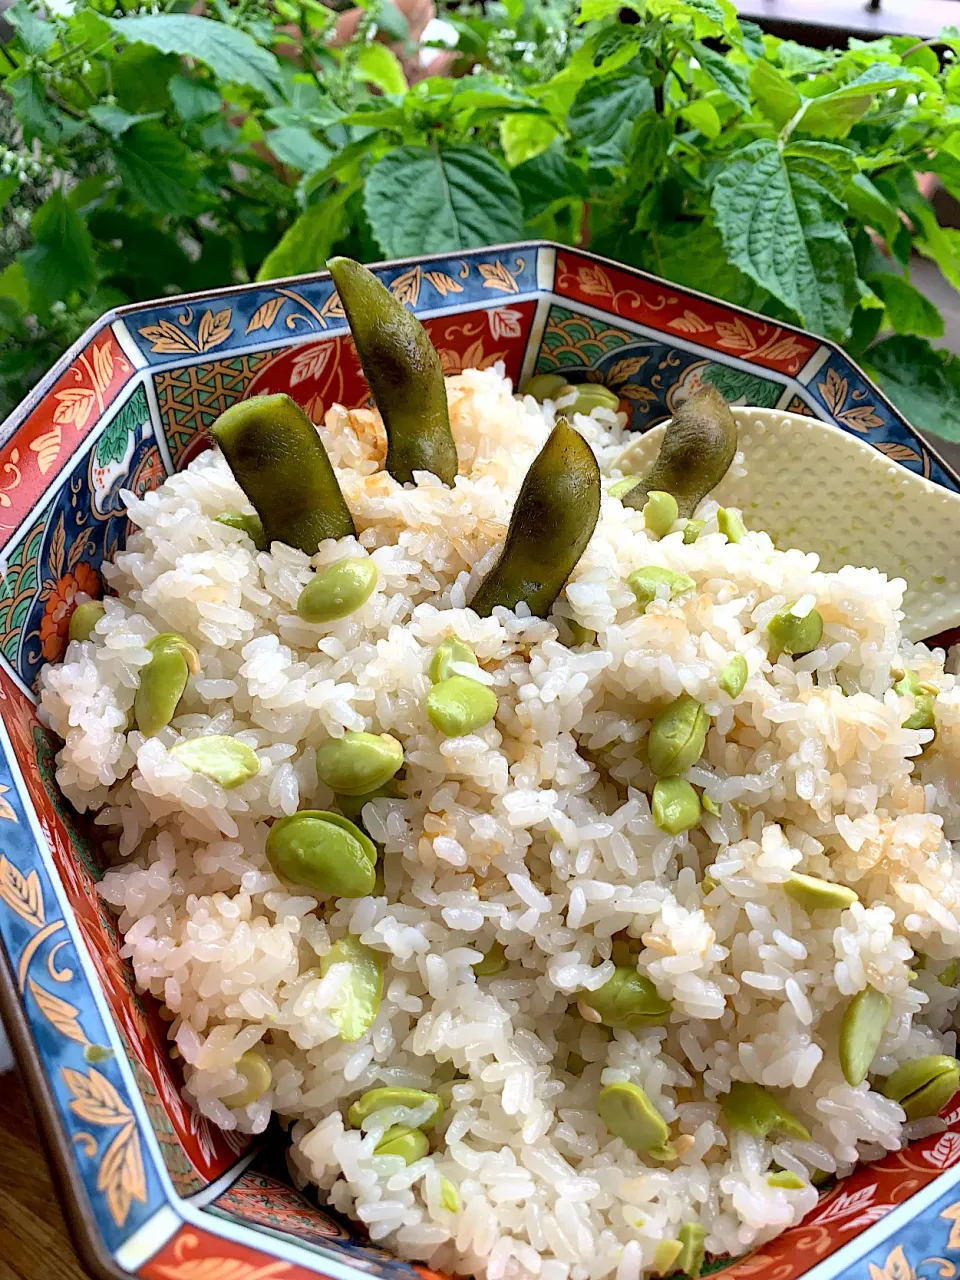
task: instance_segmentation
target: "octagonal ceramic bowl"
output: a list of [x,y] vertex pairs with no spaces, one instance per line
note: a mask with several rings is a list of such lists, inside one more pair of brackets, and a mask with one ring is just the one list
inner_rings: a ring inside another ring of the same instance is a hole
[[[130,968],[119,956],[116,925],[95,891],[101,871],[90,831],[58,794],[52,769],[57,743],[36,718],[34,688],[40,666],[63,655],[75,593],[100,594],[99,564],[123,544],[129,530],[120,490],[143,494],[204,449],[217,414],[242,396],[287,391],[318,421],[333,400],[356,407],[367,395],[333,283],[322,274],[129,307],[105,316],[55,367],[0,431],[0,1007],[33,1097],[81,1256],[95,1274],[169,1280],[302,1280],[318,1274],[345,1280],[357,1271],[406,1278],[433,1274],[392,1258],[289,1184],[285,1177],[281,1133],[257,1148],[218,1131],[186,1106],[155,1002],[137,993]],[[960,482],[839,349],[814,337],[588,255],[540,241],[379,266],[382,281],[423,318],[447,372],[503,361],[513,380],[561,368],[571,380],[602,381],[615,390],[639,433],[670,416],[677,403],[703,383],[712,383],[733,403],[808,415],[844,429],[900,465],[955,493]],[[946,1129],[827,1188],[805,1223],[744,1258],[709,1261],[729,1278],[909,1280],[934,1275],[953,1280],[960,1267],[960,1112],[955,1098]]]

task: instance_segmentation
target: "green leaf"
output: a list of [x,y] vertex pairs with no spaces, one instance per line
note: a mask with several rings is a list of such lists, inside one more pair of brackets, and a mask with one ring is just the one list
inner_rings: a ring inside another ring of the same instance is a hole
[[0,275],[0,297],[7,298],[14,302],[21,310],[26,311],[29,305],[30,296],[29,285],[24,271],[20,262],[14,260]]
[[405,16],[392,0],[379,0],[373,11],[375,23],[378,29],[395,41],[404,43],[410,39],[410,31],[409,24]]
[[433,148],[403,146],[381,158],[371,171],[365,184],[364,209],[376,237],[386,255],[400,257],[427,252],[444,252],[516,240],[522,235],[523,219],[519,195],[513,181],[492,156],[478,147],[465,145]]
[[20,71],[11,75],[2,85],[12,100],[14,114],[23,127],[25,141],[29,142],[36,138],[49,147],[56,147],[75,135],[82,126],[82,122],[72,119],[59,110],[49,101],[42,81],[37,73]]
[[896,336],[884,340],[871,348],[866,355],[867,368],[893,402],[915,426],[949,440],[960,441],[960,362],[945,352],[934,350],[926,340],[913,336]]
[[672,124],[654,111],[648,111],[638,117],[633,127],[629,160],[631,177],[639,185],[644,186],[654,181],[660,174],[666,161],[673,132]]
[[520,113],[510,113],[503,116],[499,129],[501,143],[507,164],[511,169],[531,159],[545,151],[552,143],[557,136],[557,128],[550,120],[540,116]]
[[751,108],[747,75],[747,68],[731,61],[729,57],[716,52],[704,45],[694,41],[690,46],[701,68],[732,103],[743,111],[749,113]]
[[315,139],[309,131],[301,127],[293,126],[274,130],[267,134],[264,140],[274,154],[281,162],[307,174],[316,172],[328,164],[334,153],[331,149]]
[[871,227],[881,235],[889,246],[891,246],[902,226],[897,210],[864,173],[855,173],[844,194],[844,200],[852,214],[863,224]]
[[514,169],[511,174],[521,198],[526,217],[533,220],[559,201],[585,198],[587,194],[586,175],[567,154],[563,143],[557,140],[545,151]]
[[843,338],[859,298],[855,257],[843,224],[845,208],[840,197],[855,164],[849,152],[826,143],[795,144],[782,155],[773,141],[758,140],[730,154],[715,183],[712,202],[730,261],[796,313],[803,324],[830,337]]
[[147,14],[139,16],[108,20],[113,30],[128,41],[146,44],[163,52],[192,57],[208,66],[222,82],[247,85],[270,97],[274,96],[274,82],[279,78],[280,68],[275,56],[239,28],[192,14]]
[[592,21],[600,21],[616,16],[623,5],[621,0],[581,0],[580,10],[577,19],[578,24]]
[[34,213],[31,224],[34,247],[22,254],[20,259],[30,290],[31,304],[42,310],[48,310],[52,303],[67,300],[75,291],[84,292],[93,284],[96,273],[92,239],[85,222],[70,205],[61,190],[56,190]]
[[911,87],[920,82],[920,77],[903,66],[892,66],[878,62],[869,66],[852,81],[822,96],[811,99],[805,110],[798,128],[817,136],[843,138],[869,108],[876,94],[898,88]]
[[762,28],[754,22],[740,18],[739,23],[744,50],[750,57],[757,59],[766,59],[766,48],[764,42],[764,34]]
[[343,186],[332,199],[308,207],[290,227],[262,263],[257,274],[257,280],[266,280],[322,270],[333,246],[343,234],[346,226],[346,203],[353,189]]
[[119,174],[127,192],[157,213],[188,215],[199,211],[205,206],[197,191],[197,177],[190,152],[174,134],[155,121],[144,121],[130,127],[114,144],[113,150]]
[[95,104],[89,108],[88,113],[91,119],[102,129],[115,139],[120,137],[132,126],[146,120],[154,120],[159,118],[159,113],[139,114],[130,113],[115,105],[103,104]]
[[4,17],[15,28],[21,44],[26,52],[33,55],[42,55],[46,53],[57,38],[57,30],[53,25],[40,19],[29,6],[26,0],[21,0],[16,4],[7,10]]
[[680,285],[690,287],[736,304],[756,310],[766,309],[767,293],[730,262],[718,229],[711,221],[673,223],[656,230],[649,236],[649,247],[644,256],[643,265],[657,274]]
[[0,179],[0,211],[4,207],[9,200],[18,189],[20,184],[19,180],[15,175],[4,179]]
[[355,79],[372,84],[386,93],[399,96],[407,91],[407,84],[402,67],[397,57],[386,45],[376,42],[362,48],[356,60],[353,74]]
[[625,122],[632,122],[636,116],[651,109],[654,104],[653,89],[639,58],[616,75],[586,82],[577,94],[569,113],[568,124],[574,141],[585,147],[594,147],[609,143]]
[[718,137],[721,131],[721,123],[720,118],[714,106],[707,99],[699,99],[691,102],[680,109],[680,115],[690,126],[711,140]]
[[178,73],[171,78],[168,85],[170,96],[177,112],[186,123],[191,123],[205,119],[220,111],[222,100],[220,93],[197,80]]
[[944,332],[943,318],[937,308],[905,278],[889,271],[869,277],[867,282],[884,304],[890,324],[898,334],[910,333],[932,338],[942,337]]
[[751,73],[750,84],[752,92],[763,115],[780,130],[796,113],[800,108],[802,100],[797,89],[789,79],[780,72],[769,62],[762,58],[755,63]]
[[652,17],[662,17],[673,23],[685,21],[690,23],[694,36],[698,38],[721,35],[727,27],[736,24],[736,14],[734,9],[732,23],[730,21],[730,9],[726,9],[721,0],[647,0],[647,13]]

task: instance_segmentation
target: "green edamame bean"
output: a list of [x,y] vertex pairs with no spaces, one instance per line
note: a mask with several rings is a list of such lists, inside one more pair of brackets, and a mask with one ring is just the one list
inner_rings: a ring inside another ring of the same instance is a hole
[[481,728],[494,718],[498,709],[498,700],[492,689],[465,676],[451,676],[433,686],[426,698],[427,715],[433,725],[447,737],[459,737]]
[[891,1000],[887,995],[868,985],[856,994],[848,1003],[842,1019],[839,1037],[839,1058],[844,1077],[850,1086],[857,1086],[865,1080],[881,1040],[891,1012]]
[[651,770],[660,777],[680,774],[695,764],[702,755],[709,726],[709,719],[702,704],[685,693],[659,712],[651,725],[648,744],[648,757]]
[[393,1107],[418,1108],[429,1102],[434,1108],[429,1117],[417,1127],[425,1130],[434,1126],[442,1114],[443,1105],[438,1095],[415,1088],[396,1086],[386,1086],[369,1090],[350,1106],[348,1113],[348,1121],[354,1128],[361,1128],[364,1120],[376,1111]]
[[453,1213],[459,1212],[461,1205],[459,1193],[453,1183],[441,1174],[440,1179],[440,1203],[442,1208]]
[[333,257],[327,263],[352,332],[359,360],[384,423],[388,444],[385,470],[402,484],[413,482],[415,472],[429,471],[446,485],[452,487],[458,470],[457,452],[450,426],[446,389],[438,354],[421,323],[369,270],[347,257]]
[[304,810],[277,820],[271,828],[266,841],[266,855],[275,872],[286,880],[313,890],[325,896],[355,898],[371,894],[375,881],[376,847],[357,826],[341,815],[324,811]]
[[139,670],[139,683],[134,704],[134,718],[138,729],[146,737],[154,736],[170,723],[185,689],[190,674],[198,674],[200,670],[199,657],[195,648],[182,637],[174,633],[163,633],[153,638],[146,646],[152,656],[149,662]]
[[316,767],[319,780],[339,795],[362,796],[380,788],[394,777],[403,764],[403,749],[401,743],[389,734],[378,735],[352,730],[346,732],[342,738],[330,740],[316,751]]
[[506,970],[508,966],[504,948],[500,942],[495,940],[484,956],[482,960],[473,965],[473,971],[477,977],[493,977]]
[[914,671],[907,671],[901,679],[892,686],[899,696],[911,695],[914,700],[914,710],[902,723],[902,727],[915,730],[936,728],[936,721],[934,705],[936,696],[925,689]]
[[[576,385],[576,398],[572,405],[564,405],[564,412],[588,415],[596,408],[601,408],[613,412],[617,412],[619,408],[619,397],[613,392],[601,384],[589,383]],[[554,399],[561,398],[555,395]]]
[[602,1024],[613,1029],[633,1030],[641,1027],[665,1023],[669,1019],[673,1002],[660,996],[653,982],[634,967],[618,966],[609,980],[594,992],[583,991],[578,1000],[598,1013]]
[[843,910],[859,900],[855,891],[844,885],[801,873],[793,873],[784,883],[784,891],[807,911],[824,910]]
[[367,557],[348,557],[336,561],[322,569],[303,587],[297,602],[297,614],[304,621],[311,623],[327,623],[347,617],[366,603],[377,585],[378,573],[375,563]]
[[78,640],[85,641],[89,639],[101,617],[105,614],[105,607],[101,601],[91,600],[77,605],[70,617],[68,636],[70,641]]
[[232,1108],[242,1108],[256,1101],[268,1091],[272,1084],[272,1071],[265,1058],[252,1049],[243,1053],[234,1066],[243,1082],[237,1091],[223,1098],[223,1103]]
[[443,641],[437,649],[428,668],[428,675],[433,683],[438,683],[455,674],[452,668],[453,663],[466,663],[478,668],[479,663],[471,647],[454,635]]
[[957,983],[958,967],[958,963],[955,959],[947,965],[938,975],[938,982],[942,985],[949,987],[953,986]]
[[225,789],[233,789],[259,773],[260,761],[253,748],[229,735],[209,735],[198,738],[182,741],[171,749],[170,755],[195,772],[200,773],[218,783]]
[[379,798],[388,798],[395,799],[400,797],[400,791],[395,779],[392,779],[382,786],[364,794],[353,796],[339,794],[336,801],[344,816],[353,821],[358,822],[361,817],[363,808],[369,801]]
[[807,1184],[799,1175],[790,1170],[778,1170],[767,1176],[767,1182],[769,1186],[780,1189],[795,1190],[803,1189]]
[[802,618],[796,617],[788,607],[775,614],[768,624],[768,633],[771,643],[771,655],[785,653],[791,656],[802,656],[816,648],[822,636],[823,628],[822,617],[816,609],[812,609]]
[[554,401],[570,389],[570,385],[562,375],[554,373],[546,373],[536,375],[530,379],[525,388],[524,394],[530,395],[540,403],[548,399]]
[[899,1103],[909,1120],[938,1115],[950,1101],[960,1086],[960,1062],[946,1055],[929,1055],[902,1064],[883,1083],[881,1090],[884,1095]]
[[719,532],[725,535],[730,543],[738,543],[745,535],[747,531],[739,515],[735,511],[720,507],[717,512],[717,519]]
[[651,490],[642,509],[645,528],[659,539],[667,535],[678,518],[678,505],[675,498],[665,491]]
[[668,587],[671,598],[695,588],[695,581],[687,575],[657,566],[649,566],[632,571],[627,578],[627,584],[632,591],[642,612],[656,597],[658,587],[662,585]]
[[573,646],[576,647],[587,644],[591,645],[596,643],[597,637],[597,632],[584,626],[574,619],[567,618],[566,622],[571,634]]
[[389,1128],[375,1149],[375,1155],[384,1156],[399,1156],[409,1166],[428,1153],[430,1142],[421,1130],[399,1125]]
[[651,807],[653,819],[658,827],[667,834],[676,835],[699,825],[701,818],[701,804],[699,795],[690,783],[679,777],[672,776],[658,779],[653,791]]
[[748,676],[748,667],[745,657],[738,653],[729,659],[722,668],[718,678],[718,686],[732,698],[738,697],[743,690]]
[[640,478],[637,476],[628,476],[616,481],[608,487],[606,491],[609,496],[622,499],[624,495],[632,490],[637,484]]
[[721,817],[721,806],[711,798],[708,793],[704,792],[700,796],[701,808],[713,817]]
[[805,1141],[810,1139],[809,1131],[789,1110],[782,1102],[760,1085],[749,1082],[734,1081],[727,1094],[721,1098],[721,1110],[730,1129],[741,1129],[760,1139],[772,1131]]
[[216,521],[225,526],[239,530],[247,535],[259,551],[267,550],[269,546],[262,522],[257,514],[246,514],[239,511],[229,511],[220,514],[216,517]]
[[667,491],[676,498],[680,517],[691,518],[699,503],[722,479],[734,458],[737,445],[736,423],[723,397],[712,386],[706,386],[680,406],[666,429],[657,458],[641,482],[622,499],[625,505],[642,509],[651,490]]
[[653,1274],[664,1277],[677,1270],[677,1262],[683,1250],[683,1245],[679,1239],[667,1238],[659,1242],[655,1250],[652,1268]]
[[702,1225],[693,1222],[682,1224],[678,1232],[678,1238],[681,1244],[681,1250],[676,1260],[676,1264],[681,1272],[690,1280],[699,1280],[705,1258],[704,1242],[706,1237],[706,1232]]
[[528,470],[515,503],[503,548],[496,563],[480,584],[470,606],[481,617],[489,616],[497,605],[513,609],[523,601],[534,616],[546,617],[590,541],[599,515],[601,493],[599,468],[593,451],[584,438],[561,418]]
[[704,520],[688,519],[683,528],[683,541],[685,545],[692,545],[697,541],[706,523]]
[[313,556],[322,540],[355,534],[354,525],[320,436],[301,408],[286,394],[276,394],[239,401],[222,413],[211,429],[237,481],[262,522],[266,545],[279,541]]
[[669,1129],[666,1122],[642,1088],[630,1082],[617,1082],[603,1087],[598,1098],[598,1114],[609,1131],[634,1152],[649,1154],[659,1159],[672,1159],[675,1153],[669,1143]]
[[358,1040],[374,1022],[382,1001],[383,983],[383,961],[379,954],[363,944],[354,935],[346,935],[332,946],[329,952],[320,961],[321,975],[325,976],[335,964],[349,965],[346,979],[340,991],[337,1004],[328,1010],[328,1015],[337,1027],[341,1039],[348,1043]]

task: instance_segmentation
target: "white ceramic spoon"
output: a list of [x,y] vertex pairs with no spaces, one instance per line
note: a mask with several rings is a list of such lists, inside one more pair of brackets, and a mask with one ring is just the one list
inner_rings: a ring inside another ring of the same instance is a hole
[[[960,496],[897,465],[867,443],[834,426],[812,418],[773,409],[731,407],[737,422],[746,475],[729,473],[710,495],[723,505],[741,509],[746,527],[767,531],[779,549],[794,547],[819,553],[822,568],[834,571],[848,564],[874,567],[907,581],[902,631],[911,640],[921,640],[960,624]],[[655,460],[665,428],[663,424],[628,444],[617,464],[624,474],[640,474]]]

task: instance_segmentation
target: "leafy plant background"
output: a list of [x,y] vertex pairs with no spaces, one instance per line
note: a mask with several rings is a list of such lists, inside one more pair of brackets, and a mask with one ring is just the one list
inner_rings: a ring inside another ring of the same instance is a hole
[[439,6],[458,36],[452,75],[408,81],[413,47],[406,18],[390,0],[365,0],[351,39],[334,47],[335,11],[314,0],[210,0],[205,8],[171,0],[140,8],[103,0],[20,0],[7,14],[15,34],[0,50],[0,411],[9,412],[64,348],[105,309],[124,302],[319,269],[334,250],[369,261],[541,235],[577,244],[836,339],[869,369],[916,425],[960,440],[960,363],[930,346],[944,332],[940,312],[909,280],[915,254],[932,259],[952,286],[960,288],[960,232],[940,226],[916,178],[931,171],[960,199],[960,32],[950,28],[935,42],[903,35],[825,53],[764,35],[726,0],[493,0]]

